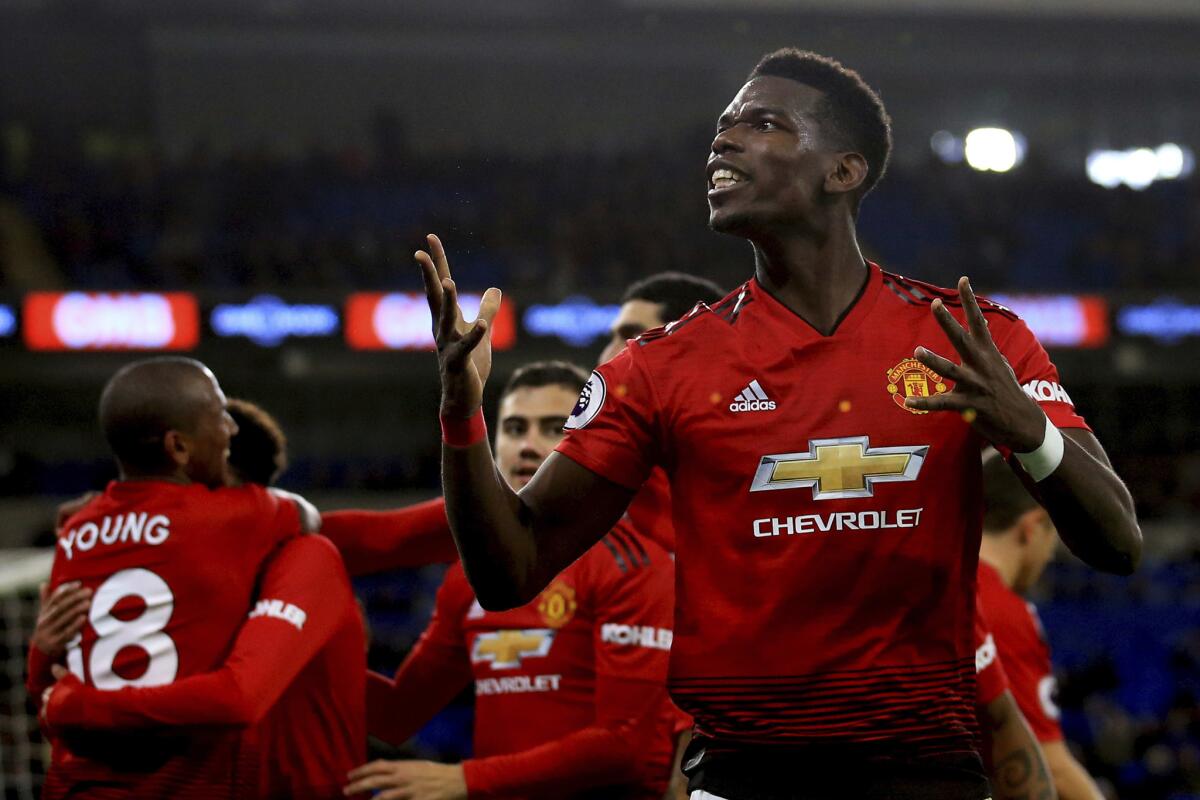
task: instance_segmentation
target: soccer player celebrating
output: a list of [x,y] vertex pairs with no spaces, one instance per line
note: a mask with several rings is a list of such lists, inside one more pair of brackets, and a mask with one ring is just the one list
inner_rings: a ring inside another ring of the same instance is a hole
[[[101,691],[57,670],[60,680],[48,694],[42,717],[51,731],[202,726],[257,726],[259,778],[255,797],[304,800],[339,797],[345,772],[360,762],[366,750],[365,689],[365,639],[361,617],[342,561],[336,548],[323,536],[313,535],[288,540],[267,561],[260,576],[258,598],[221,668],[154,687],[129,686],[113,691]],[[286,466],[286,441],[277,423],[263,410],[245,401],[230,400],[228,406],[238,431],[231,441],[229,465],[234,484],[271,485]]]
[[[668,553],[621,521],[527,606],[499,613],[485,611],[476,601],[459,564],[451,567],[439,591],[433,619],[393,680],[373,674],[367,688],[369,732],[395,744],[403,742],[474,680],[475,702],[474,758],[452,765],[420,761],[374,761],[351,773],[349,791],[381,791],[376,797],[433,800],[473,797],[554,798],[584,797],[662,798],[671,768],[675,712],[667,697],[665,683],[671,632],[673,567]],[[588,375],[563,361],[531,364],[515,372],[501,395],[494,471],[516,489],[525,485],[561,438],[563,426]]]
[[1098,800],[1103,796],[1096,784],[1065,744],[1054,696],[1056,687],[1047,640],[1034,607],[1022,597],[1036,582],[1053,556],[1058,537],[1054,522],[997,454],[993,453],[983,462],[984,500],[983,535],[978,572],[981,610],[993,634],[1016,700],[1042,746],[1058,795],[1065,800]]
[[1141,537],[1129,493],[1060,385],[1056,370],[1028,328],[1007,309],[977,299],[965,277],[954,292],[896,276],[864,260],[854,234],[858,205],[884,172],[890,149],[890,122],[878,97],[857,74],[825,57],[788,49],[766,55],[720,117],[708,162],[710,227],[752,243],[754,276],[724,300],[641,338],[594,372],[567,425],[569,434],[519,494],[498,478],[489,456],[479,404],[492,361],[486,333],[499,305],[499,290],[488,290],[475,323],[463,320],[444,250],[435,236],[418,255],[435,324],[442,389],[443,478],[448,514],[467,575],[484,609],[522,606],[611,528],[655,465],[670,474],[676,537],[676,618],[669,679],[673,698],[696,721],[685,769],[699,798],[868,797],[981,800],[990,793],[973,741],[975,684],[972,632],[980,510],[979,451],[988,441],[1011,453],[1076,554],[1097,568],[1128,574],[1140,558]]
[[[67,645],[64,661],[72,674],[87,685],[108,691],[128,686],[159,686],[218,666],[253,600],[255,578],[268,552],[302,531],[297,506],[254,486],[224,488],[229,439],[237,430],[225,409],[225,398],[213,375],[199,362],[178,357],[139,361],[120,370],[107,384],[100,400],[100,421],[119,466],[121,478],[72,516],[60,530],[49,584],[51,597],[63,586],[76,582],[92,592],[85,626]],[[42,797],[195,798],[254,796],[257,787],[253,745],[237,731],[189,731],[169,734],[111,730],[71,733],[56,739]],[[48,655],[35,646],[30,653],[30,678],[46,674]]]

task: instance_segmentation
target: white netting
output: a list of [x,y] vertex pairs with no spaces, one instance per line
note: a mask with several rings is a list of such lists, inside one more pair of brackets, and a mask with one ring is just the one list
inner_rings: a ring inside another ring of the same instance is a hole
[[0,549],[0,793],[4,800],[34,800],[38,795],[49,754],[38,729],[37,720],[29,703],[24,686],[27,643],[32,633],[38,608],[38,584],[49,576],[53,550]]

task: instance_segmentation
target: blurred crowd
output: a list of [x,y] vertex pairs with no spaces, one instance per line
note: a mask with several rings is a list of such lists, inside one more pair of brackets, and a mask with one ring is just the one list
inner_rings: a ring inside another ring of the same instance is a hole
[[[419,158],[408,153],[394,124],[377,119],[373,147],[282,158],[265,148],[218,155],[202,145],[177,160],[163,159],[145,139],[100,132],[34,132],[17,124],[4,127],[0,201],[9,203],[9,226],[18,214],[38,234],[50,269],[62,285],[102,288],[250,287],[377,288],[411,284],[410,255],[426,231],[438,230],[452,248],[457,272],[467,285],[495,284],[551,297],[587,287],[612,293],[650,270],[683,269],[733,285],[744,278],[747,264],[742,243],[706,232],[703,164],[709,136],[701,131],[651,152],[526,160],[482,157]],[[860,230],[870,254],[895,271],[946,284],[966,270],[986,289],[1090,290],[1185,289],[1200,285],[1200,180],[1163,182],[1142,191],[1104,189],[1087,182],[1082,168],[1068,176],[1040,164],[1035,152],[1020,168],[1006,175],[982,173],[933,159],[918,167],[897,165],[863,206]],[[0,285],[16,283],[13,265],[0,263]]]

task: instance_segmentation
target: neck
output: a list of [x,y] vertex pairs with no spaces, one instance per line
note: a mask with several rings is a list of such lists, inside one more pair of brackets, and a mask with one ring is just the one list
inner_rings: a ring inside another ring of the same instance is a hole
[[980,559],[996,570],[1004,584],[1011,589],[1013,588],[1019,572],[1018,558],[1005,547],[1003,537],[989,536],[985,534],[982,540],[980,552]]
[[858,245],[852,218],[848,215],[816,235],[791,231],[779,236],[767,235],[752,240],[755,254],[757,281],[773,296],[824,335],[831,334],[844,313],[859,295],[867,278],[864,259]]

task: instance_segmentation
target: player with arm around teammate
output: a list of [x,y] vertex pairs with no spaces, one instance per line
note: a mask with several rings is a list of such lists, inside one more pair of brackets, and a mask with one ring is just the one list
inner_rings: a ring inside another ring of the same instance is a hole
[[726,299],[632,345],[596,371],[568,424],[569,435],[519,494],[495,478],[478,409],[491,361],[486,332],[499,304],[499,291],[488,290],[475,323],[462,319],[444,250],[434,236],[419,257],[434,320],[442,387],[443,477],[448,513],[468,578],[484,608],[504,609],[526,603],[618,519],[653,467],[664,466],[671,478],[677,555],[676,635],[671,655],[671,695],[697,722],[687,766],[693,791],[734,800],[876,796],[983,800],[990,792],[975,748],[973,615],[980,507],[979,450],[989,442],[1012,452],[1076,554],[1097,568],[1128,574],[1140,558],[1141,536],[1128,492],[1060,383],[1057,372],[1027,326],[1008,310],[976,298],[965,278],[951,291],[891,274],[863,259],[854,234],[858,205],[884,172],[890,149],[890,122],[878,97],[857,74],[822,56],[787,49],[765,56],[719,119],[708,162],[710,227],[751,241],[755,275]]
[[[525,607],[499,613],[485,611],[477,602],[458,564],[451,567],[439,591],[433,619],[393,679],[372,674],[368,694],[369,731],[397,745],[407,739],[461,690],[474,684],[475,698],[474,757],[458,765],[423,761],[375,761],[351,773],[350,791],[380,791],[379,800],[404,797],[426,800],[472,797],[541,798],[618,797],[656,799],[662,797],[670,772],[676,714],[665,693],[665,676],[670,640],[672,566],[669,554],[622,521]],[[527,365],[515,373],[501,396],[494,470],[512,486],[524,486],[557,442],[587,373],[561,361]]]
[[[211,372],[192,359],[160,358],[129,364],[107,383],[100,401],[100,425],[119,465],[120,478],[70,518],[59,532],[49,586],[52,595],[61,586],[75,582],[92,591],[86,622],[64,651],[65,666],[82,682],[109,692],[129,685],[158,686],[217,666],[252,601],[255,577],[269,552],[302,531],[297,506],[255,487],[224,488],[229,439],[236,430],[225,408],[225,398]],[[191,731],[170,735],[108,729],[55,736],[43,797],[66,797],[83,791],[96,798],[253,796],[257,777],[253,736],[235,731]],[[48,655],[35,647],[30,650],[30,680],[45,673]],[[35,702],[43,687],[30,685]]]

